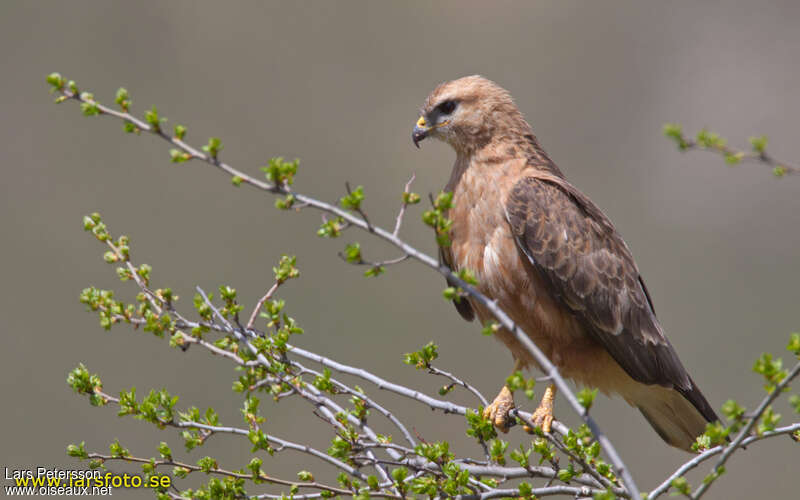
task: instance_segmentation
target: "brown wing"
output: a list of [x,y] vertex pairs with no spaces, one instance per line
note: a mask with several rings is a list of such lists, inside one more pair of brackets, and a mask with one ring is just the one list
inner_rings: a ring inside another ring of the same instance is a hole
[[[474,310],[466,299],[462,299],[456,302],[454,299],[453,303],[460,315],[467,321],[473,321],[475,316]],[[440,260],[450,268],[452,269],[452,261],[449,249],[446,249],[439,247]],[[446,278],[447,285],[454,288],[458,285],[449,278]]]
[[506,216],[515,236],[518,247],[550,286],[552,294],[575,314],[586,328],[633,379],[646,384],[656,384],[677,389],[710,421],[717,417],[685,370],[674,349],[663,334],[637,267],[627,246],[605,215],[584,195],[561,178],[544,174],[523,178],[514,185],[506,202]]

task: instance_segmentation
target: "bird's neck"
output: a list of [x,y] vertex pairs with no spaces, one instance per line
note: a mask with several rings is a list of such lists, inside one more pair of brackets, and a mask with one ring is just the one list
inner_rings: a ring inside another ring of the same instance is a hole
[[530,128],[526,126],[524,130],[508,134],[494,134],[491,139],[474,149],[456,148],[456,159],[448,186],[452,190],[470,165],[480,165],[481,168],[500,169],[508,168],[510,164],[518,165],[522,159],[526,165],[539,169],[560,177],[564,177],[562,172],[547,154]]

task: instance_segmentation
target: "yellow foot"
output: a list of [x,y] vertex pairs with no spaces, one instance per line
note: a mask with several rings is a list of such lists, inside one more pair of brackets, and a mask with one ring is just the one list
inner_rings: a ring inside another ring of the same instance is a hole
[[512,420],[509,416],[509,412],[515,407],[512,392],[504,385],[500,392],[491,404],[484,409],[483,413],[483,417],[490,420],[497,429],[504,433],[508,432]]
[[[539,406],[534,412],[531,417],[531,424],[535,427],[540,427],[543,432],[549,433],[554,419],[553,412],[553,403],[555,396],[556,389],[554,385],[549,385],[547,388]],[[530,426],[526,425],[525,430],[530,433],[534,430]]]

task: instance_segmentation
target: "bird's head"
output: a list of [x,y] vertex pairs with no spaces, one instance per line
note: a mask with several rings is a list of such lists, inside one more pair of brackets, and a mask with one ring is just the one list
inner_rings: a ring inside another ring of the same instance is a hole
[[420,111],[420,116],[413,129],[412,138],[415,145],[419,148],[419,142],[428,137],[433,137],[448,143],[458,152],[468,153],[488,143],[499,128],[521,123],[527,127],[508,92],[490,80],[477,75],[462,78],[440,84],[426,99]]

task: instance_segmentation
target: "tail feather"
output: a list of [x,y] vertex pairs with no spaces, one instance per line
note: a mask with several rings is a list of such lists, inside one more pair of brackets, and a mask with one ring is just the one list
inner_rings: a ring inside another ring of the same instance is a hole
[[692,390],[680,392],[674,389],[657,386],[649,386],[643,385],[633,394],[629,394],[626,399],[639,409],[642,414],[663,440],[673,446],[691,452],[691,447],[697,437],[704,432],[707,423],[718,420],[717,416],[697,387],[692,382]]

